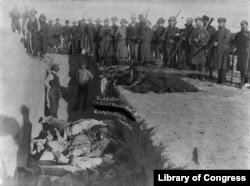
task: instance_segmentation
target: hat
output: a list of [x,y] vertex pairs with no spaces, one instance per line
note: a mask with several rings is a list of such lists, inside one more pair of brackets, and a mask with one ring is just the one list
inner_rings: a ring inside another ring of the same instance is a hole
[[162,17],[158,19],[157,22],[158,23],[165,23],[165,21]]
[[198,18],[195,18],[195,22],[199,21],[203,21],[204,20],[200,17],[196,17]]
[[226,18],[225,17],[221,17],[219,18],[218,18],[217,22],[222,22],[226,23]]
[[36,14],[37,12],[33,7],[30,11],[31,14]]
[[98,18],[94,21],[97,22],[102,22],[101,18]]
[[203,20],[204,21],[209,21],[209,17],[205,15],[204,14],[202,18]]
[[136,14],[132,14],[131,17],[132,18],[136,19],[137,18]]
[[81,21],[86,21],[85,17],[84,19],[83,17]]
[[138,18],[140,19],[144,19],[144,15],[143,14],[139,14]]
[[45,14],[41,14],[40,16],[40,20],[42,18],[46,20],[46,15]]
[[72,24],[76,24],[76,21],[74,20],[73,19]]
[[59,21],[61,19],[57,18],[56,17],[55,21]]
[[248,27],[248,22],[246,20],[242,20],[240,23],[240,25],[245,25],[245,23]]
[[169,16],[168,22],[172,21],[176,22],[176,17],[175,16],[171,16],[170,18]]
[[118,19],[115,15],[115,17],[111,17],[111,21],[118,21]]
[[120,22],[120,24],[124,23],[128,23],[128,21],[124,18],[122,18]]
[[104,23],[109,23],[111,21],[107,18],[105,18],[104,21]]
[[193,22],[193,18],[191,17],[187,17],[186,20],[187,21]]
[[90,17],[89,16],[88,21],[92,21],[92,18]]

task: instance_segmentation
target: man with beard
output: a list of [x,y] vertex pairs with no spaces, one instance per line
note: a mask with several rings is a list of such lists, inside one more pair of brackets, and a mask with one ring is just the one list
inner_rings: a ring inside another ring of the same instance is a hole
[[190,40],[191,48],[191,64],[196,68],[194,69],[198,70],[202,72],[201,79],[202,80],[204,79],[205,71],[206,58],[205,47],[206,46],[208,41],[209,41],[209,34],[205,28],[203,26],[202,18],[198,17],[195,19],[196,27],[193,31],[189,39]]
[[11,23],[11,28],[14,33],[17,29],[18,33],[20,33],[21,29],[21,28],[19,20],[21,17],[21,15],[18,9],[17,10],[17,5],[14,5],[12,10],[9,12],[9,16],[10,16],[12,20]]
[[26,21],[25,26],[24,24],[25,31],[27,34],[28,47],[27,50],[28,54],[32,55],[34,58],[37,54],[37,46],[38,38],[37,33],[39,32],[41,27],[40,24],[39,20],[35,16],[37,12],[35,9],[32,9],[30,12],[30,16]]
[[94,40],[95,44],[95,55],[97,63],[98,64],[101,62],[100,55],[99,56],[100,50],[100,39],[99,34],[102,27],[101,22],[102,22],[101,18],[97,18],[95,22],[96,22],[95,33],[95,42]]
[[222,17],[220,18],[218,18],[218,25],[219,23],[218,29],[215,35],[215,39],[213,44],[215,47],[215,56],[214,60],[215,60],[213,64],[213,68],[218,70],[218,79],[217,83],[221,84],[225,83],[226,79],[226,71],[228,67],[229,48],[229,44],[231,36],[231,34],[230,30],[225,27],[226,19],[227,18]]
[[106,18],[104,20],[104,25],[101,29],[99,34],[100,40],[101,38],[100,45],[100,55],[102,64],[106,63],[111,60],[113,54],[112,37],[114,33],[114,32],[113,28],[109,26],[110,19]]
[[164,40],[165,41],[164,64],[165,67],[169,67],[173,65],[174,55],[174,51],[176,47],[177,38],[180,34],[179,33],[179,28],[176,27],[176,18],[175,16],[171,16],[170,18],[169,16],[168,22],[169,24],[163,36],[162,35],[162,40]]
[[154,33],[154,37],[153,40],[155,47],[155,58],[157,59],[161,59],[163,56],[163,40],[160,39],[162,38],[164,33],[165,33],[165,29],[164,25],[165,21],[163,18],[159,18],[157,22],[157,27]]
[[153,37],[153,31],[150,26],[151,24],[152,23],[148,20],[144,20],[145,25],[141,32],[140,37],[141,42],[140,51],[140,57],[141,63],[143,63],[152,62],[153,58],[153,57],[151,49],[151,44]]
[[41,14],[39,18],[41,28],[39,32],[38,33],[37,52],[38,59],[39,58],[44,58],[47,51],[48,41],[47,43],[48,39],[48,24],[46,22],[46,18],[45,14]]
[[203,18],[203,24],[204,28],[206,28],[209,34],[210,38],[207,44],[207,46],[205,50],[206,50],[206,61],[207,59],[206,65],[209,71],[209,78],[212,79],[213,75],[213,69],[212,64],[213,58],[215,54],[213,53],[215,52],[213,47],[212,46],[215,39],[216,30],[214,26],[209,25],[209,22],[210,20],[208,16],[204,15]]
[[250,58],[249,54],[250,46],[250,32],[248,29],[248,23],[246,20],[242,20],[240,24],[241,28],[241,31],[238,32],[235,37],[234,41],[236,45],[237,63],[237,71],[240,71],[241,75],[241,81],[239,85],[239,88],[243,88],[244,84],[248,82],[249,82],[250,74],[249,76],[250,68]]
[[139,25],[136,21],[136,15],[134,14],[132,14],[131,18],[131,22],[128,27],[127,32],[127,38],[129,43],[130,53],[130,59],[133,60],[138,60],[138,49],[139,45],[138,41],[139,31]]

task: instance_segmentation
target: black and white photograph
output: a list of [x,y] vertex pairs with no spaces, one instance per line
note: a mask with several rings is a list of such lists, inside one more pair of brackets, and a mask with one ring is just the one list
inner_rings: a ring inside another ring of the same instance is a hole
[[[0,0],[0,186],[157,186],[156,180],[166,185],[185,184],[195,180],[200,186],[205,182],[224,185],[227,181],[239,186],[250,179],[235,170],[250,171],[250,0]],[[191,171],[220,170],[212,175],[200,173],[196,178],[183,176]],[[166,174],[158,175],[157,170],[169,171]],[[222,170],[234,170],[235,175]]]

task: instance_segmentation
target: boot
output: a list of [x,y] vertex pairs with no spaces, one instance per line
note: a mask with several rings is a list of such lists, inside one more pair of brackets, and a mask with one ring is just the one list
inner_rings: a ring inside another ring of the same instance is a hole
[[218,78],[217,83],[220,84],[222,83],[222,74],[221,70],[218,70]]

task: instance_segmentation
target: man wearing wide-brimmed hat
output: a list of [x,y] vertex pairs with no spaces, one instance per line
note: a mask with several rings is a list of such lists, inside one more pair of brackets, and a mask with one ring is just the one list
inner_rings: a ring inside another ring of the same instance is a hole
[[[204,48],[209,40],[209,34],[205,28],[203,26],[203,21],[201,17],[197,17],[195,20],[196,26],[191,35],[189,41],[191,45],[191,60],[192,68],[202,72],[203,74],[204,75],[205,75],[205,71],[206,55]],[[204,79],[204,77],[200,77],[203,79]]]
[[174,54],[175,49],[177,46],[178,41],[178,37],[180,33],[180,32],[179,28],[175,26],[176,24],[176,18],[175,16],[171,16],[170,18],[169,16],[168,23],[169,25],[167,26],[166,31],[162,37],[162,41],[163,39],[165,42],[164,62],[164,66],[168,67],[174,64],[175,62],[175,55],[177,54]]
[[75,20],[72,22],[71,33],[71,38],[72,50],[72,54],[75,54],[79,52],[78,44],[79,38],[79,29],[77,25],[77,23]]
[[21,14],[17,8],[17,5],[14,5],[12,10],[9,12],[9,16],[10,16],[12,20],[11,23],[11,28],[14,33],[17,29],[18,33],[20,33],[21,29],[21,28],[19,20],[21,18]]
[[138,41],[139,33],[139,25],[136,21],[137,17],[135,14],[132,14],[131,17],[131,22],[128,27],[127,32],[127,37],[129,45],[130,51],[130,59],[133,60],[138,60],[138,49],[139,45]]
[[114,32],[113,28],[109,26],[110,20],[107,18],[105,18],[104,21],[104,25],[101,29],[99,34],[100,40],[101,38],[100,45],[100,52],[101,62],[102,64],[111,62],[113,53],[112,37],[114,33]]
[[27,33],[28,47],[27,52],[33,56],[35,57],[37,54],[37,38],[38,40],[37,34],[40,30],[40,23],[36,17],[35,14],[36,16],[37,11],[35,9],[31,9],[30,13],[30,17],[26,20],[26,22],[24,26],[25,32]]
[[162,58],[164,54],[163,41],[161,38],[162,38],[164,33],[165,33],[165,29],[164,25],[165,21],[162,17],[157,20],[157,27],[154,33],[153,43],[155,51],[155,57],[156,59],[160,59]]
[[101,40],[99,36],[100,31],[102,27],[101,22],[102,22],[101,18],[98,17],[95,22],[96,22],[95,35],[94,41],[95,43],[95,55],[97,63],[99,64],[101,61],[99,53],[100,53],[100,40]]
[[120,26],[115,34],[115,37],[117,42],[116,57],[117,57],[119,61],[123,61],[128,59],[128,51],[126,37],[127,39],[127,25],[128,21],[126,19],[122,18],[120,22],[121,26]]
[[87,48],[87,26],[85,18],[82,18],[79,28],[80,41],[80,45],[81,51],[84,50],[88,49]]
[[152,52],[151,49],[151,43],[153,39],[153,30],[151,28],[151,22],[147,19],[145,19],[144,22],[145,26],[143,28],[139,37],[140,41],[141,41],[140,52],[140,62],[143,63],[152,62],[153,58]]
[[92,17],[88,18],[88,22],[89,22],[87,25],[87,33],[88,33],[87,37],[87,41],[88,47],[87,45],[87,50],[90,55],[93,55],[95,52],[94,42],[95,34],[95,28],[96,28],[94,23],[92,21],[94,20],[91,18]]
[[215,56],[214,61],[212,66],[214,70],[215,69],[218,70],[218,79],[217,83],[222,84],[226,82],[226,71],[228,68],[229,49],[229,45],[231,37],[231,33],[229,29],[227,29],[225,25],[226,21],[226,18],[222,17],[220,18],[218,18],[218,30],[217,30],[215,35],[215,39],[213,43],[215,50]]

